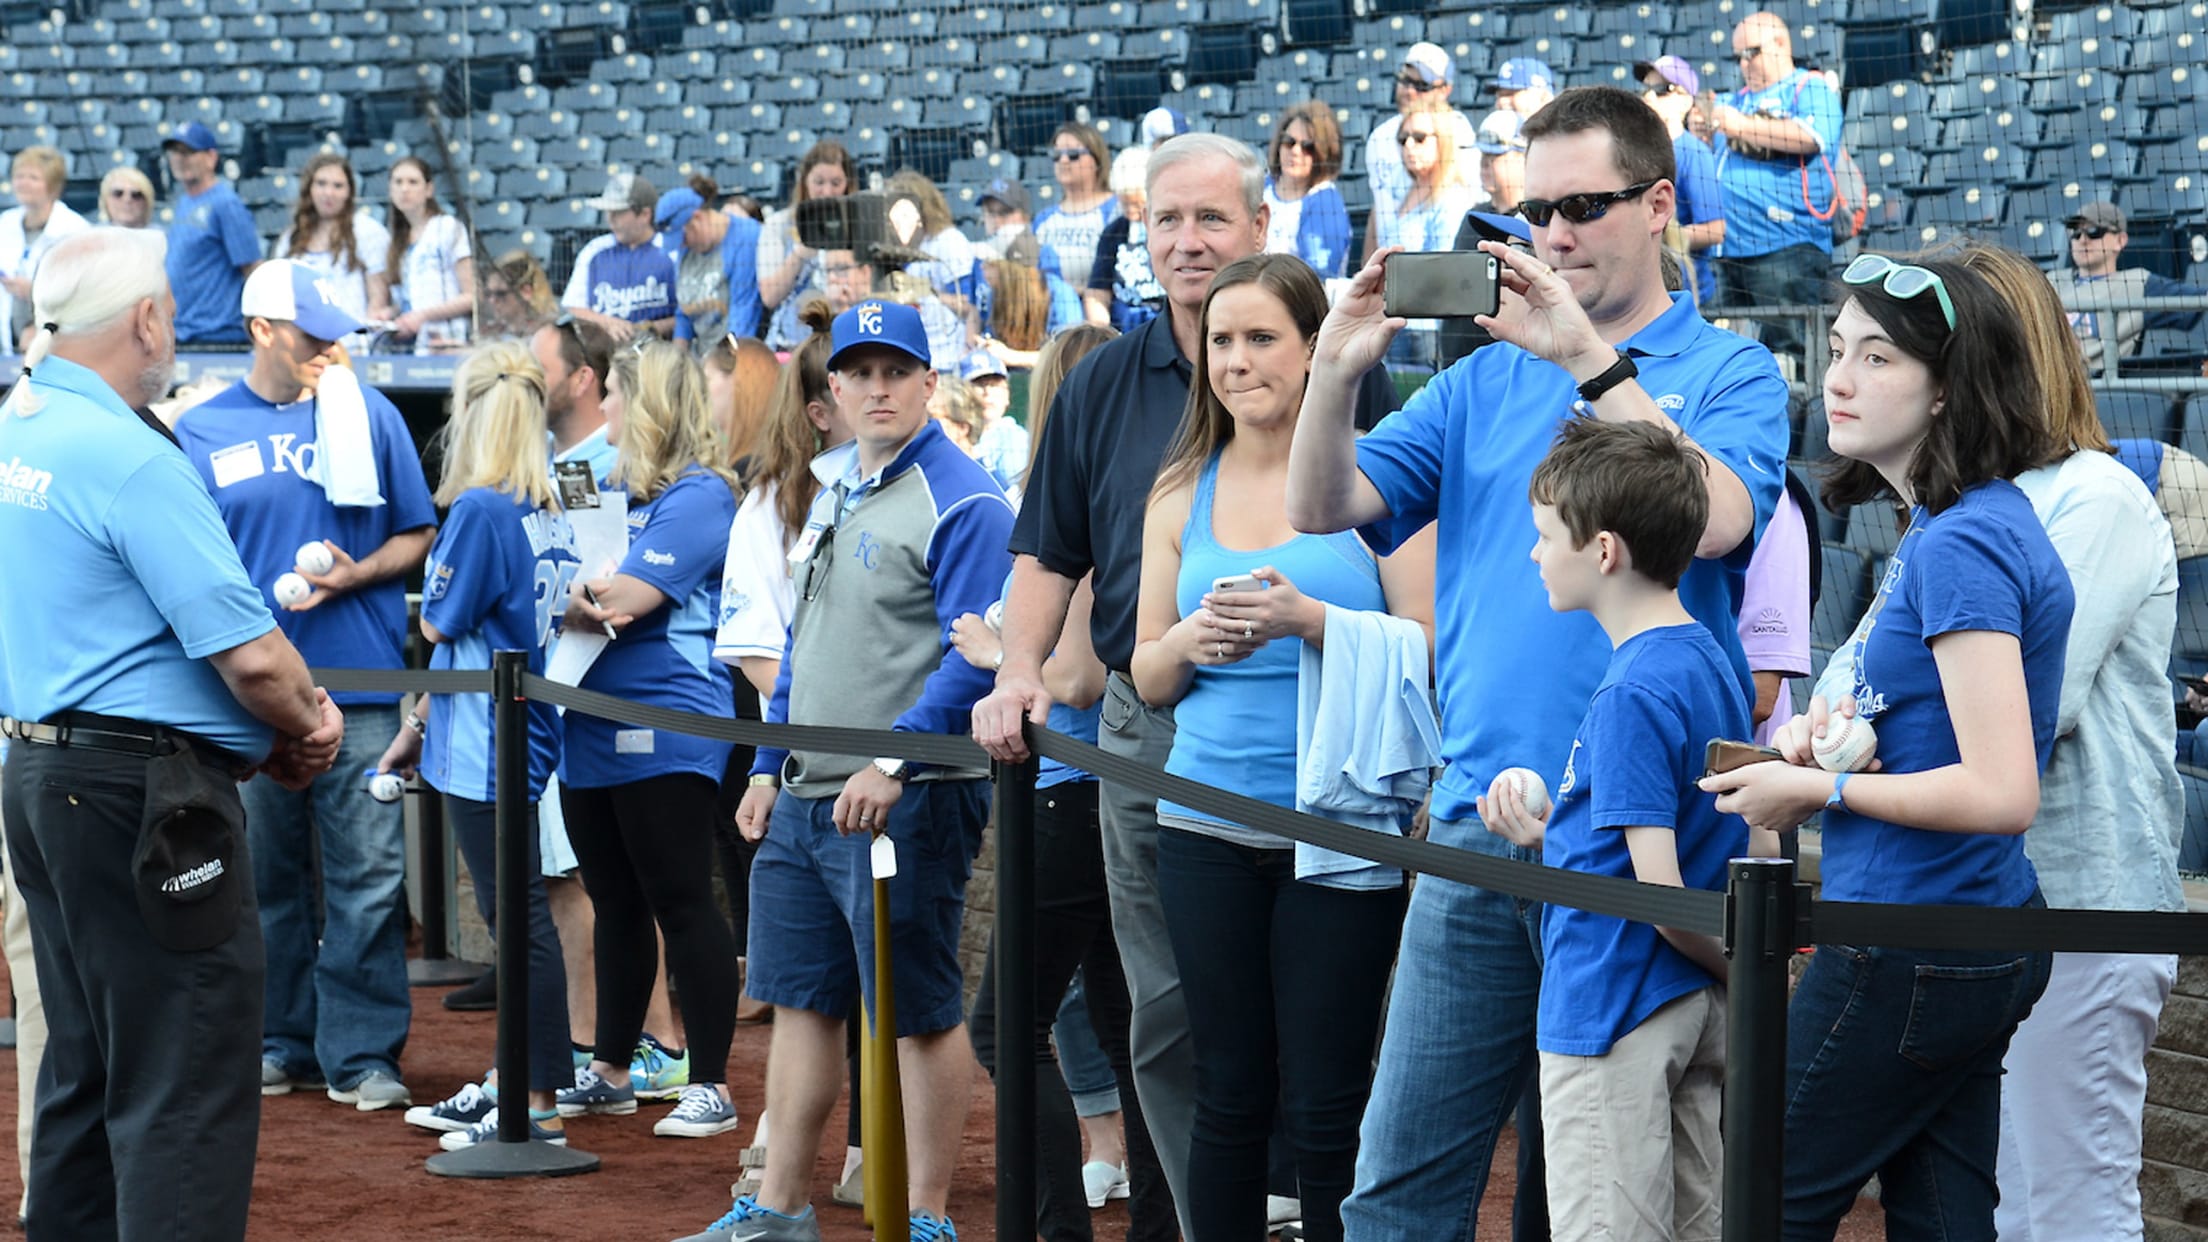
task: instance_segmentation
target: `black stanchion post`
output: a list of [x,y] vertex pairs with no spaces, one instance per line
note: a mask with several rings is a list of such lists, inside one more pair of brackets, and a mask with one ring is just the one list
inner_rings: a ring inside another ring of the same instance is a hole
[[497,1012],[495,1064],[499,1080],[498,1139],[432,1157],[425,1164],[429,1172],[438,1175],[489,1179],[564,1175],[594,1171],[600,1166],[595,1156],[571,1148],[530,1141],[528,1112],[529,932],[530,844],[537,830],[528,796],[528,704],[521,685],[528,668],[526,652],[502,649],[493,654],[493,689],[496,850],[496,899],[499,1003]]
[[444,826],[441,796],[425,785],[415,803],[418,819],[418,878],[421,897],[422,957],[409,963],[409,983],[416,987],[450,986],[470,981],[481,974],[482,966],[453,957],[448,948],[451,937],[450,910],[447,901],[449,840]]
[[1795,863],[1787,858],[1731,860],[1725,937],[1728,954],[1728,1041],[1724,1120],[1723,1213],[1722,1235],[1726,1242],[1764,1242],[1780,1236],[1789,960],[1799,946]]
[[1035,1059],[1033,1037],[1036,1012],[1034,977],[1034,809],[1038,763],[1032,754],[1023,763],[995,765],[997,903],[995,914],[996,958],[996,1057],[997,1237],[1006,1239],[1033,1236],[1037,1200]]

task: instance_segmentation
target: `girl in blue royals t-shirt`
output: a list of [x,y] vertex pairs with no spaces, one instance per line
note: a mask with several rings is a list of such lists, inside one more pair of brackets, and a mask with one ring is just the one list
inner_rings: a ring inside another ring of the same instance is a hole
[[[421,618],[422,635],[433,644],[432,669],[488,670],[494,650],[527,650],[532,671],[542,674],[552,625],[577,567],[572,530],[558,506],[544,463],[546,379],[538,364],[522,344],[505,340],[479,349],[463,362],[455,375],[451,418],[443,434],[446,465],[435,501],[449,509],[427,559]],[[385,772],[419,767],[423,781],[444,795],[445,813],[475,881],[476,900],[485,922],[496,928],[495,799],[491,695],[431,695],[419,716],[404,723],[378,767]],[[530,1011],[528,1018],[529,1090],[533,1136],[563,1144],[553,1093],[571,1082],[564,966],[536,858],[528,864]],[[495,1139],[495,1093],[471,1083],[443,1103],[409,1109],[408,1122],[441,1132],[447,1149]],[[533,808],[559,758],[558,716],[550,703],[530,704],[526,798]]]
[[[2039,780],[2053,742],[2073,598],[2069,576],[2014,477],[2057,456],[2017,316],[1977,273],[1947,260],[1909,266],[1872,253],[1855,259],[1843,276],[1851,294],[1833,324],[1824,393],[1832,448],[1845,462],[1829,479],[1824,500],[1837,508],[1889,495],[1910,506],[1910,524],[1849,644],[1854,694],[1829,708],[1877,723],[1876,769],[1838,777],[1815,766],[1810,739],[1839,724],[1821,697],[1775,739],[1787,762],[1750,765],[1702,782],[1755,827],[1789,831],[1822,807],[1825,900],[2013,907],[2044,904],[2020,837],[2038,810]],[[1786,1239],[1830,1239],[1871,1175],[1880,1176],[1890,1238],[1992,1237],[2002,1060],[2011,1036],[2047,984],[2051,956],[2043,952],[1937,951],[1821,944],[1792,1001],[1789,1028],[1785,1187]]]
[[[585,886],[593,897],[598,998],[594,1058],[559,1099],[563,1114],[635,1112],[637,1095],[630,1077],[658,955],[655,927],[664,932],[669,973],[681,995],[690,1046],[690,1079],[673,1112],[653,1126],[659,1136],[709,1138],[739,1123],[725,1083],[738,991],[735,943],[711,890],[716,798],[729,744],[572,711],[564,717],[561,805]],[[580,687],[654,706],[721,717],[733,715],[733,674],[712,656],[728,534],[737,506],[729,455],[714,426],[700,364],[679,344],[654,341],[615,352],[603,407],[618,460],[602,487],[627,493],[628,553],[615,571],[591,565],[567,604],[568,629],[611,627],[617,634],[589,668]]]

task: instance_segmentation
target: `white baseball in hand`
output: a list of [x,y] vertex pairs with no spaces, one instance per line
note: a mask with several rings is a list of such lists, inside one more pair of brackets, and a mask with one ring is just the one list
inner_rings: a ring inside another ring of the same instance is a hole
[[1537,773],[1530,769],[1522,767],[1511,767],[1498,775],[1508,779],[1519,796],[1527,812],[1536,818],[1546,818],[1551,808],[1551,799],[1544,779]]
[[329,573],[334,566],[334,558],[332,552],[324,542],[317,540],[303,544],[298,550],[295,557],[295,566],[301,573],[319,575]]
[[288,572],[277,578],[272,588],[273,597],[280,606],[288,609],[302,602],[312,594],[314,588],[298,573]]
[[1843,716],[1836,714],[1828,718],[1824,736],[1812,739],[1812,754],[1820,768],[1835,773],[1850,773],[1863,771],[1869,767],[1875,754],[1877,742],[1875,732],[1868,720],[1858,716]]

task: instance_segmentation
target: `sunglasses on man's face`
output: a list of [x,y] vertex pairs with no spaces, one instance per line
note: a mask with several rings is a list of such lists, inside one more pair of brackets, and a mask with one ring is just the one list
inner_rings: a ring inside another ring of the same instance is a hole
[[1414,74],[1405,73],[1399,75],[1395,80],[1398,86],[1420,93],[1426,93],[1439,89],[1442,84],[1438,83],[1429,84],[1422,78]]
[[2072,240],[2084,239],[2089,240],[2100,240],[2111,234],[2114,230],[2098,226],[2072,226],[2069,235]]
[[1753,46],[1739,51],[1734,54],[1734,59],[1739,62],[1746,62],[1754,60],[1760,57],[1764,50],[1762,46]]
[[1553,215],[1561,215],[1572,224],[1585,224],[1602,218],[1613,205],[1639,197],[1655,185],[1657,180],[1648,180],[1615,191],[1575,193],[1556,200],[1523,199],[1516,208],[1516,213],[1536,227],[1547,227]]

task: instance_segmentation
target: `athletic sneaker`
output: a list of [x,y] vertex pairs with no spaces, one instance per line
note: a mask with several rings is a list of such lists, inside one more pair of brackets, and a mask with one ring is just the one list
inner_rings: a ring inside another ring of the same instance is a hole
[[1102,1208],[1109,1199],[1128,1199],[1130,1194],[1128,1175],[1123,1166],[1104,1161],[1089,1161],[1082,1166],[1082,1176],[1088,1205],[1093,1209]]
[[654,1135],[669,1137],[712,1137],[736,1128],[740,1122],[736,1109],[713,1085],[699,1083],[685,1087],[675,1108],[654,1125]]
[[417,1106],[409,1108],[404,1117],[407,1123],[433,1131],[452,1132],[464,1130],[481,1120],[495,1109],[497,1096],[494,1089],[472,1082],[465,1085],[453,1096],[432,1106]]
[[571,1053],[574,1069],[579,1072],[587,1068],[595,1058],[594,1048],[571,1046]]
[[327,1097],[335,1102],[353,1104],[358,1111],[373,1111],[411,1104],[410,1093],[401,1081],[393,1075],[379,1070],[369,1072],[350,1088],[340,1089],[333,1086],[328,1089]]
[[813,1208],[809,1205],[793,1217],[761,1207],[751,1195],[735,1199],[731,1210],[699,1233],[675,1240],[678,1242],[821,1242],[821,1235]]
[[[494,1142],[498,1140],[498,1111],[494,1107],[480,1120],[467,1128],[442,1134],[438,1144],[447,1151],[458,1151],[481,1143]],[[534,1110],[530,1110],[530,1139],[564,1147],[567,1141],[563,1130],[548,1128],[540,1123],[556,1118],[556,1112],[540,1115]]]
[[637,1112],[636,1093],[630,1085],[614,1085],[587,1067],[577,1071],[575,1086],[557,1091],[556,1098],[557,1113],[563,1117],[574,1117],[586,1114],[609,1115],[628,1115]]
[[261,1093],[265,1096],[277,1096],[291,1093],[295,1088],[324,1086],[324,1082],[318,1074],[295,1075],[287,1069],[280,1058],[264,1055],[262,1060]]
[[958,1242],[957,1234],[951,1220],[947,1216],[937,1217],[923,1211],[914,1211],[910,1217],[909,1227],[911,1242]]
[[690,1061],[686,1048],[678,1055],[672,1054],[651,1035],[642,1036],[633,1055],[631,1069],[631,1085],[638,1099],[666,1100],[678,1098],[690,1081]]

